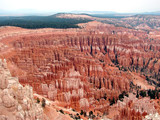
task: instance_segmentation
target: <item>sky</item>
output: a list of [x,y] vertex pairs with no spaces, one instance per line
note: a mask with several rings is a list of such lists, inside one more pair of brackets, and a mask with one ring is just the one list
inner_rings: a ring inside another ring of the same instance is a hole
[[112,11],[122,13],[133,13],[147,12],[160,11],[160,0],[0,0],[0,12],[5,11],[12,11],[31,12],[35,11],[46,12],[53,12],[51,11],[60,12],[79,11]]

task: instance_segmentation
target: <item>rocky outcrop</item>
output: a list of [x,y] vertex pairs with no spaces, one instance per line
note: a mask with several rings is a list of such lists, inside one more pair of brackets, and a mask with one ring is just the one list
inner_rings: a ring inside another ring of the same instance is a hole
[[59,100],[57,101],[67,102],[68,104],[75,105],[71,103],[77,102],[78,105],[81,98],[86,98],[88,99],[93,97],[95,100],[103,98],[104,95],[107,91],[108,99],[113,96],[117,97],[118,94],[123,91],[128,91],[130,87],[129,86],[129,80],[125,78],[126,73],[118,71],[118,69],[112,68],[108,68],[96,60],[93,60],[91,56],[86,56],[79,51],[76,52],[68,48],[61,48],[57,49],[53,47],[49,48],[34,48],[31,50],[23,50],[13,57],[9,59],[15,63],[17,67],[27,72],[26,77],[19,77],[21,84],[30,84],[38,94],[42,94],[47,97],[53,100]]
[[[155,107],[155,105],[153,101],[151,102],[149,98],[147,98],[137,99],[135,95],[131,94],[130,93],[129,97],[124,97],[123,101],[118,101],[117,104],[117,111],[119,108],[119,115],[115,116],[114,115],[114,120],[119,120],[123,119],[121,120],[130,119],[136,119],[141,120],[145,118],[149,118],[152,114],[153,115],[157,114],[159,116]],[[156,116],[155,117],[156,119]]]
[[160,116],[158,113],[154,113],[156,114],[150,114],[144,117],[146,118],[143,120],[149,120],[150,119],[155,120],[159,120]]
[[[145,40],[147,36],[147,34],[143,32],[139,35],[139,33],[135,31],[134,35],[130,33],[124,34],[123,35],[123,31],[120,35],[118,33],[113,35],[103,34],[92,34],[86,35],[86,34],[74,36],[75,35],[62,35],[64,36],[58,35],[34,36],[30,37],[26,37],[22,39],[20,38],[15,42],[13,43],[14,47],[18,49],[29,48],[33,48],[33,51],[36,46],[42,47],[43,46],[51,48],[54,46],[61,46],[70,47],[70,48],[79,50],[84,53],[89,53],[89,54],[102,62],[109,64],[113,63],[117,65],[122,66],[127,69],[138,72],[142,72],[142,73],[150,76],[158,80],[159,78],[159,68],[160,70],[159,61],[159,57],[160,48],[159,44],[160,44],[158,40],[153,41]],[[61,54],[62,53],[60,53],[55,56],[58,61],[60,60]],[[31,40],[34,39],[34,41]]]
[[0,60],[0,119],[3,120],[47,120],[47,117],[43,114],[43,110],[41,106],[38,104],[36,104],[33,98],[33,94],[32,87],[28,86],[23,87],[20,83],[19,84],[18,78],[12,77],[7,67],[7,64],[5,60]]

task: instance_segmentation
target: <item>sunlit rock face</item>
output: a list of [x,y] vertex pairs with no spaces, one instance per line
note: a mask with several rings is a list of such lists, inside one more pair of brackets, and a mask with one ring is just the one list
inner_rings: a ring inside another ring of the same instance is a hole
[[[127,73],[121,72],[116,68],[112,67],[109,68],[104,64],[98,60],[100,58],[105,59],[106,55],[105,54],[103,42],[107,42],[108,36],[97,35],[85,36],[81,35],[73,38],[70,34],[68,38],[67,35],[53,36],[48,35],[43,38],[42,36],[32,37],[36,40],[32,41],[31,42],[31,38],[19,39],[12,44],[15,49],[16,54],[11,55],[7,60],[23,71],[19,78],[20,82],[24,85],[27,84],[31,85],[37,93],[45,96],[52,100],[57,100],[65,103],[69,106],[79,108],[85,108],[81,103],[80,100],[85,100],[86,109],[87,108],[92,107],[97,104],[96,100],[101,99],[107,94],[108,99],[116,97],[123,91],[128,91],[130,87],[129,84],[129,79],[125,77],[128,76]],[[97,56],[97,59],[94,59],[92,55],[96,56],[95,52],[97,52],[102,56]],[[116,38],[111,36],[110,42],[115,41],[116,43]],[[106,59],[106,64],[112,64],[112,62]],[[97,46],[98,40],[101,46]],[[103,37],[105,41],[100,42]],[[11,72],[16,75],[15,71]]]
[[138,119],[140,120],[152,118],[154,119],[155,116],[155,120],[156,120],[156,115],[158,118],[159,114],[156,112],[158,112],[155,106],[155,105],[154,101],[151,101],[150,98],[142,98],[140,99],[136,98],[136,95],[130,94],[129,93],[129,97],[124,97],[123,101],[118,100],[117,104],[115,105],[116,109],[119,113],[118,115],[115,115],[114,120],[119,120],[123,119],[121,120],[130,119]]
[[33,98],[33,92],[32,87],[26,86],[24,87],[19,83],[18,78],[14,77],[12,77],[7,67],[7,65],[6,60],[1,60],[0,58],[0,120],[47,120],[47,117],[43,114],[43,110],[42,107],[38,104],[36,104]]
[[149,119],[154,120],[159,120],[160,116],[158,113],[154,113],[156,114],[150,114],[144,117],[146,118],[143,120],[151,120]]

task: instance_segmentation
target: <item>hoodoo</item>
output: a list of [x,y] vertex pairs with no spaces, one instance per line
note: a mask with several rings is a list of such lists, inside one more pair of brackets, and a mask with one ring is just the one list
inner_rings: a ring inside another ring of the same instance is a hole
[[[139,26],[135,26],[133,22],[131,23],[133,27],[132,29],[125,27],[119,27],[106,23],[108,19],[115,23],[116,19],[112,18],[97,18],[85,15],[64,14],[60,14],[58,19],[63,19],[67,16],[67,19],[89,19],[90,22],[77,24],[81,28],[59,29],[50,28],[36,29],[26,29],[18,27],[0,27],[0,60],[0,87],[0,119],[13,120],[31,120],[78,119],[99,119],[128,120],[135,119],[140,120],[149,118],[159,116],[160,110],[159,98],[160,96],[159,84],[160,76],[160,33],[157,28],[153,29],[147,27],[147,30]],[[117,23],[120,25],[124,22],[128,23],[129,19],[132,21],[132,17],[122,18]],[[135,19],[141,20],[137,15]],[[146,21],[151,18],[146,19]]]

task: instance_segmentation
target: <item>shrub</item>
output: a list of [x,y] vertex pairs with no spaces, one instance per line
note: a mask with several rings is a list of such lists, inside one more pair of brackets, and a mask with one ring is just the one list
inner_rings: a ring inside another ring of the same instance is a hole
[[38,97],[37,99],[37,103],[40,103],[40,99]]
[[76,120],[80,120],[80,116],[76,116],[74,117]]
[[61,108],[61,110],[59,110],[63,115],[64,113],[64,112]]
[[46,105],[46,101],[43,97],[42,102],[42,107],[45,107]]
[[89,113],[90,118],[93,114],[93,112],[91,110]]
[[119,100],[122,101],[123,101],[124,96],[122,95],[124,94],[120,94],[119,96]]
[[112,100],[110,100],[110,105],[116,104],[115,103],[115,99],[114,96]]
[[107,98],[107,94],[105,92],[104,97],[105,101]]
[[84,117],[88,116],[87,115],[85,111],[83,113]]
[[83,113],[83,110],[81,110],[80,115],[83,115],[84,111]]

